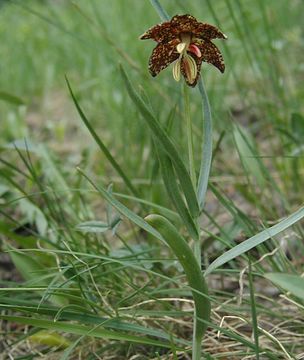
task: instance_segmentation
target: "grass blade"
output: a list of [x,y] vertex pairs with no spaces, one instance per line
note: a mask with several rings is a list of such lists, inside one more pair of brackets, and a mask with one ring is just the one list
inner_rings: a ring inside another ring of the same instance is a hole
[[291,215],[277,224],[257,234],[236,246],[217,258],[216,260],[212,262],[206,270],[205,275],[207,275],[222,265],[253,248],[267,240],[272,237],[285,230],[300,220],[304,217],[304,206]]
[[176,212],[171,210],[166,207],[164,207],[153,202],[127,195],[115,192],[114,191],[114,195],[118,197],[130,200],[137,202],[142,203],[150,207],[155,211],[153,212],[158,212],[162,215],[169,219],[169,220],[177,225],[181,225],[181,221],[180,216]]
[[70,323],[60,322],[59,321],[55,322],[52,320],[38,319],[19,316],[12,316],[0,315],[0,319],[16,323],[38,327],[39,328],[55,330],[80,335],[85,335],[98,338],[109,339],[121,341],[128,341],[132,343],[144,344],[158,346],[166,348],[171,348],[171,344],[169,343],[156,340],[141,336],[130,335],[120,332],[116,331],[112,331],[100,329],[101,323],[99,326],[91,327]]
[[193,219],[190,214],[183,200],[179,190],[171,160],[161,149],[158,149],[157,152],[159,160],[161,166],[161,170],[165,186],[170,197],[175,207],[183,221],[190,235],[193,239],[198,240],[199,236],[198,230]]
[[204,321],[196,322],[196,333],[195,335],[201,338],[207,329],[207,322],[209,321],[211,308],[209,299],[208,298],[208,290],[207,285],[202,275],[201,270],[191,249],[184,238],[179,233],[173,225],[165,218],[159,215],[151,214],[144,219],[159,231],[180,262],[185,272],[190,288],[197,291],[192,291],[192,294],[195,305],[195,316]]
[[[83,309],[79,309],[77,313],[75,308],[72,310],[63,309],[60,313],[60,321],[66,321],[77,322],[86,325],[96,326],[102,324],[102,327],[114,331],[127,331],[140,334],[146,336],[152,336],[164,339],[165,340],[170,340],[173,336],[159,329],[128,322],[118,318],[113,318],[103,317],[87,312]],[[28,314],[34,314],[42,316],[49,316],[58,320],[59,320],[58,314],[59,308],[50,305],[46,306],[35,303],[25,300],[18,300],[7,297],[1,297],[0,307],[3,309],[8,309]],[[188,341],[174,337],[174,341],[182,345],[189,345]]]
[[22,99],[16,96],[6,92],[2,91],[0,91],[0,100],[2,100],[17,106],[24,105],[25,103]]
[[299,275],[282,273],[268,273],[264,275],[267,279],[271,281],[276,285],[280,287],[294,295],[304,300],[304,278],[300,277]]
[[93,221],[89,221],[83,222],[77,225],[76,228],[78,230],[85,233],[102,233],[107,231],[112,228],[108,224],[101,221],[95,220],[91,220]]
[[135,224],[139,226],[141,228],[157,238],[161,241],[165,243],[164,239],[163,238],[159,232],[158,232],[143,219],[136,214],[132,211],[130,210],[120,202],[110,193],[100,185],[97,187],[93,182],[82,170],[78,168],[78,170],[91,184],[101,195],[104,199],[110,203],[120,214],[126,217]]
[[250,299],[251,306],[252,322],[253,332],[255,343],[256,349],[255,347],[256,356],[256,360],[260,360],[259,336],[258,323],[257,316],[256,303],[255,299],[254,286],[252,272],[251,262],[249,260],[249,279]]

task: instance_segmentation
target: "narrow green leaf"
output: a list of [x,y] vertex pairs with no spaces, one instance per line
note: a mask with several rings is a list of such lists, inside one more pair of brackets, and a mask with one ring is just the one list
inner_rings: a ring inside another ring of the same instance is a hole
[[91,184],[101,195],[104,199],[110,203],[120,214],[126,217],[141,228],[157,238],[161,241],[165,243],[164,239],[163,238],[159,232],[158,232],[151,226],[142,218],[140,217],[121,203],[110,193],[104,188],[101,186],[96,186],[92,181],[82,170],[78,168],[78,170]]
[[72,98],[79,115],[85,125],[89,131],[96,142],[100,149],[104,154],[110,163],[120,176],[125,183],[126,185],[133,194],[138,197],[139,195],[137,191],[126,174],[124,172],[120,166],[116,161],[106,146],[102,141],[91,125],[80,106],[73,92],[67,77],[66,76],[66,81]]
[[263,275],[265,277],[271,281],[276,285],[291,293],[291,294],[296,296],[304,300],[304,278],[299,276],[300,275],[281,273],[268,273]]
[[158,121],[143,101],[135,90],[126,73],[122,66],[121,69],[121,73],[127,89],[128,93],[142,115],[143,118],[146,122],[153,134],[161,145],[170,158],[174,166],[177,175],[179,180],[187,202],[190,212],[193,217],[197,217],[199,214],[199,208],[196,195],[194,190],[190,176],[174,144],[163,129]]
[[35,154],[40,155],[39,148],[36,144],[32,143],[30,140],[26,139],[18,139],[3,146],[4,149],[11,149],[30,152],[37,153]]
[[170,20],[170,18],[168,14],[164,9],[159,2],[159,0],[150,0],[152,5],[158,13],[162,21],[166,21]]
[[169,209],[165,207],[159,205],[153,202],[148,201],[144,199],[142,199],[127,195],[115,192],[113,194],[118,197],[127,199],[147,205],[154,209],[155,211],[159,211],[160,213],[171,221],[179,226],[181,225],[181,220],[179,216],[176,212]]
[[197,194],[200,210],[203,210],[204,206],[211,166],[212,158],[212,118],[210,105],[207,93],[204,84],[203,79],[201,78],[198,85],[202,97],[203,103],[203,130],[202,149],[201,162],[198,181]]
[[167,219],[162,216],[154,214],[146,216],[145,220],[154,227],[161,234],[180,262],[184,270],[190,287],[196,291],[191,290],[195,305],[195,317],[203,320],[196,323],[196,335],[200,338],[205,332],[207,328],[207,322],[209,321],[211,308],[208,296],[208,288],[203,276],[202,275],[201,270],[196,259],[195,258],[191,249],[184,238],[179,233],[176,229]]
[[258,153],[252,138],[249,132],[244,128],[239,125],[233,127],[233,134],[238,151],[241,160],[244,168],[246,172],[255,178],[260,188],[263,188],[265,185],[265,180],[264,175],[262,169],[260,165],[260,160],[258,157]]
[[[17,251],[11,251],[9,254],[14,264],[23,278],[38,287],[43,286],[49,286],[49,280],[44,277],[49,273],[47,267],[40,263],[34,258],[27,254],[22,253]],[[50,295],[50,301],[57,305],[62,306],[66,305],[67,303],[66,299],[60,296],[54,295]]]
[[254,284],[253,280],[251,263],[249,260],[249,281],[250,297],[250,301],[252,318],[252,322],[253,332],[255,343],[256,360],[259,360],[260,358],[259,336],[258,324],[257,315],[256,305],[254,289]]
[[75,341],[67,348],[65,350],[62,354],[59,360],[66,360],[70,359],[70,355],[71,355],[78,344],[84,339],[85,335],[81,336]]
[[257,234],[236,246],[217,258],[216,260],[212,262],[206,270],[205,275],[207,275],[222,265],[253,248],[274,236],[285,230],[300,220],[304,217],[304,206],[291,215],[277,224]]
[[[157,152],[159,160],[161,166],[161,170],[165,186],[170,197],[174,205],[189,233],[191,237],[195,240],[199,240],[199,233],[194,221],[189,212],[180,193],[176,179],[175,173],[170,159],[165,152],[161,149],[157,149]],[[157,148],[157,142],[155,147]]]
[[20,106],[20,105],[24,105],[25,103],[22,99],[16,96],[6,92],[2,91],[0,91],[0,99],[12,104]]
[[12,316],[0,315],[0,319],[15,323],[23,324],[45,329],[49,329],[80,335],[85,335],[98,338],[108,339],[122,341],[128,341],[132,343],[144,344],[158,346],[166,348],[171,348],[171,344],[167,342],[156,340],[141,336],[130,335],[117,331],[112,331],[101,329],[102,323],[100,326],[90,327],[76,324],[57,321],[55,322],[52,320],[37,319],[30,317]]
[[82,223],[81,223],[76,226],[76,229],[81,231],[85,233],[102,233],[108,231],[110,228],[108,224],[101,221],[87,221]]
[[[102,328],[123,331],[135,332],[142,335],[153,336],[167,340],[170,340],[170,335],[159,329],[144,326],[127,322],[119,318],[108,318],[95,315],[89,313],[85,310],[80,308],[78,311],[83,311],[80,313],[75,311],[76,307],[74,306],[75,309],[71,310],[62,309],[60,313],[60,320],[77,322],[84,325],[98,325],[102,324]],[[30,301],[1,297],[0,308],[13,310],[24,313],[37,314],[42,316],[46,315],[53,318],[58,316],[59,307],[49,306],[45,306],[38,304],[34,304]],[[173,339],[178,343],[184,345],[189,345],[189,342],[182,339]],[[162,316],[163,314],[160,310],[159,314],[153,314],[153,316]],[[168,315],[167,311],[166,315]]]

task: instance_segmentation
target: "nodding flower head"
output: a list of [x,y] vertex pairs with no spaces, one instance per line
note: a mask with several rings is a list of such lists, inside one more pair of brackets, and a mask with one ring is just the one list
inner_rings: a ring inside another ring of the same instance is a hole
[[210,41],[217,38],[224,39],[228,38],[220,30],[210,24],[198,22],[192,15],[176,15],[169,21],[154,26],[145,32],[139,39],[152,39],[157,42],[157,46],[153,50],[149,63],[149,70],[152,76],[156,76],[162,70],[173,63],[173,76],[176,81],[180,80],[182,73],[187,84],[193,87],[197,84],[200,74],[201,65],[203,61],[211,64],[218,68],[223,73],[225,69],[224,62],[220,50]]

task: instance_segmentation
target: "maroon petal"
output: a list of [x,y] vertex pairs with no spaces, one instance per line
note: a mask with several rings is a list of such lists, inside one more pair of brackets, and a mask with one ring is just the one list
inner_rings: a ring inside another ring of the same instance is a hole
[[195,42],[195,45],[197,45],[201,52],[202,57],[198,58],[197,57],[197,62],[199,62],[203,61],[211,64],[218,68],[222,73],[224,72],[225,68],[225,66],[223,58],[221,53],[217,47],[211,42],[207,40],[200,39]]
[[198,22],[196,27],[193,30],[193,35],[199,38],[210,40],[218,38],[223,39],[227,39],[227,36],[216,27],[212,25],[205,23]]
[[[173,40],[175,38],[180,38],[181,33],[187,33],[192,34],[198,37],[209,39],[217,37],[225,37],[216,27],[198,22],[195,17],[188,14],[184,15],[175,15],[171,20],[154,26],[145,32],[139,39],[152,39],[158,42],[169,41]],[[205,37],[201,35],[205,31]]]
[[158,42],[162,42],[166,41],[167,42],[179,37],[181,33],[192,33],[192,29],[193,29],[199,24],[196,19],[192,16],[187,14],[188,15],[175,15],[170,21],[159,24],[154,26],[145,32],[139,39],[152,39]]
[[154,49],[150,58],[149,63],[149,70],[152,76],[156,76],[160,71],[164,69],[179,57],[180,54],[176,51],[176,46],[179,42],[179,41],[175,39],[167,43],[159,43]]
[[192,34],[194,29],[196,28],[199,23],[198,22],[195,17],[192,16],[188,14],[184,15],[175,15],[171,20],[171,30],[172,36],[176,37],[180,37],[178,36],[183,33],[187,33]]
[[165,22],[154,26],[147,30],[144,34],[140,36],[140,39],[144,40],[145,39],[152,39],[158,42],[172,40],[172,36],[170,36],[171,28],[171,22],[169,21],[170,22]]

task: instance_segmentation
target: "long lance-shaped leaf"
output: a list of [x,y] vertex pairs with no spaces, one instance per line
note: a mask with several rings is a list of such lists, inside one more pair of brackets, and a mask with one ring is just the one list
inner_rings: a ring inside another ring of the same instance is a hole
[[266,273],[268,274],[264,274],[264,277],[270,280],[276,285],[280,287],[303,300],[304,300],[304,278],[299,275],[294,274],[280,273]]
[[100,149],[104,154],[110,163],[120,176],[123,180],[133,195],[139,197],[139,195],[136,189],[132,184],[130,180],[116,161],[109,151],[105,144],[104,144],[91,125],[80,106],[73,92],[70,84],[67,77],[66,76],[66,80],[69,90],[69,91],[74,103],[80,117],[87,128],[96,142]]
[[[119,318],[112,318],[102,317],[85,312],[83,308],[81,313],[75,311],[63,310],[60,313],[60,320],[77,322],[83,325],[92,325],[94,326],[102,324],[102,328],[120,331],[127,331],[135,333],[136,332],[141,335],[152,336],[167,340],[173,339],[177,343],[184,345],[189,345],[189,342],[185,340],[176,338],[165,332],[159,329],[144,326],[127,322]],[[53,318],[57,317],[59,309],[58,307],[50,306],[39,306],[39,304],[33,304],[32,302],[9,298],[10,297],[5,298],[1,297],[0,304],[1,309],[7,309],[29,314],[34,314],[42,316],[48,316]],[[14,303],[24,304],[22,305],[18,305]]]
[[207,275],[222,265],[253,248],[267,240],[272,237],[285,230],[300,220],[304,217],[304,206],[291,215],[277,224],[257,234],[236,246],[217,258],[214,262],[212,262],[206,270],[205,275]]
[[116,199],[113,195],[100,185],[98,187],[81,169],[77,168],[77,169],[90,183],[101,195],[104,199],[110,203],[120,214],[128,218],[132,222],[137,225],[141,228],[157,238],[162,242],[166,243],[163,238],[161,234],[158,232],[151,226],[142,218],[128,208]]
[[36,319],[32,317],[12,316],[0,315],[0,319],[15,323],[23,324],[33,326],[40,328],[66,332],[69,333],[81,335],[86,335],[92,337],[115,340],[122,341],[128,341],[132,343],[144,344],[158,346],[167,348],[171,348],[171,344],[167,342],[156,340],[141,336],[129,335],[123,332],[113,331],[101,329],[98,326],[94,327],[90,327],[76,324],[57,321],[40,319]]
[[181,221],[180,217],[178,213],[172,210],[157,204],[153,202],[127,195],[115,192],[113,194],[118,197],[126,199],[145,204],[152,208],[167,218],[175,224],[181,225]]
[[195,305],[195,316],[200,319],[204,320],[204,322],[198,321],[195,326],[196,330],[195,335],[200,340],[207,328],[207,324],[210,317],[211,305],[208,296],[208,289],[200,268],[196,259],[191,249],[184,238],[179,233],[173,225],[165,218],[159,215],[151,214],[144,219],[155,228],[161,234],[180,262],[185,272],[190,287],[196,291],[192,290],[192,294]]
[[165,186],[170,197],[174,205],[185,225],[191,237],[195,240],[199,240],[199,235],[198,230],[193,219],[190,214],[181,196],[176,179],[175,173],[170,159],[167,155],[161,148],[157,148],[157,141],[156,146],[158,158],[161,166],[161,170]]
[[199,207],[194,189],[192,183],[190,176],[182,160],[179,155],[177,150],[174,144],[163,129],[158,121],[135,90],[122,66],[121,68],[121,72],[128,92],[135,105],[136,105],[153,134],[158,140],[161,145],[170,158],[174,166],[177,175],[179,180],[187,202],[191,214],[195,219],[199,214]]
[[200,79],[198,86],[202,97],[203,103],[203,130],[202,151],[201,162],[198,183],[197,194],[200,210],[203,210],[204,206],[208,183],[212,159],[212,118],[210,105],[207,93],[202,79]]

